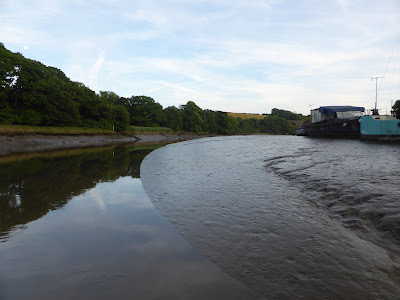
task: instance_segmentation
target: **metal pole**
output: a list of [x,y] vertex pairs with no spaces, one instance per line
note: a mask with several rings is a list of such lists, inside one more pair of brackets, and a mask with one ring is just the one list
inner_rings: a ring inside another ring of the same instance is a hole
[[375,112],[377,112],[377,87],[378,79],[381,78],[385,78],[383,77],[371,77],[371,80],[375,80],[376,82],[376,95],[375,108]]

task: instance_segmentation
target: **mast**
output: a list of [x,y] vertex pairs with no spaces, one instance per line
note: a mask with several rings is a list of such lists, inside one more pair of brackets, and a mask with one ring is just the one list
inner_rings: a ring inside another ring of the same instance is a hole
[[383,76],[381,77],[371,77],[371,80],[375,80],[376,82],[376,95],[375,108],[373,112],[373,114],[377,114],[376,115],[378,114],[377,105],[377,87],[378,79],[383,78],[384,78]]

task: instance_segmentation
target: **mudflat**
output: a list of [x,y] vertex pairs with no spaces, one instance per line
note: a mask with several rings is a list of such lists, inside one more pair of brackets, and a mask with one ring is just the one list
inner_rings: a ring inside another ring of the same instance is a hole
[[4,156],[10,154],[52,150],[99,146],[124,143],[170,142],[180,141],[198,138],[203,136],[194,134],[154,134],[132,135],[38,135],[34,134],[32,135],[16,135],[12,136],[4,135],[0,135],[0,156]]

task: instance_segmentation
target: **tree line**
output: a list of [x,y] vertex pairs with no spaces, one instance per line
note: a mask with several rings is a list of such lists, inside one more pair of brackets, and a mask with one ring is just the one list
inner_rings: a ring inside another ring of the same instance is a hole
[[294,133],[295,127],[288,119],[300,119],[305,116],[278,109],[273,109],[271,114],[262,119],[244,119],[231,117],[225,112],[202,109],[192,101],[178,107],[170,106],[165,108],[149,96],[133,96],[129,98],[121,97],[111,91],[101,91],[97,94],[80,82],[71,81],[60,69],[46,66],[40,62],[25,58],[22,54],[9,51],[0,42],[0,124],[16,124],[38,126],[64,126],[98,128],[119,131],[126,131],[132,126],[168,127],[176,131],[181,131],[199,133],[236,134],[268,133],[273,134]]

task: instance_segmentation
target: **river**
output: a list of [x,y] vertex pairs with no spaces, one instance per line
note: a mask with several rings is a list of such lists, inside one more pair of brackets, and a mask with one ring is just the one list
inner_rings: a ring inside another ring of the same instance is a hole
[[0,299],[280,299],[396,299],[400,293],[400,204],[398,200],[400,179],[400,145],[375,144],[352,140],[313,139],[291,136],[234,136],[206,138],[166,145],[131,145],[27,154],[0,158]]
[[131,145],[25,154],[0,158],[0,300],[29,299],[220,299],[259,299],[253,291],[224,273],[181,237],[167,220],[156,210],[143,189],[140,177],[140,165],[144,157],[160,145]]
[[143,185],[154,205],[177,229],[182,236],[225,272],[267,298],[274,299],[395,299],[400,295],[399,243],[400,239],[400,145],[368,143],[356,140],[335,140],[288,136],[245,136],[239,137],[210,138],[170,145],[153,152],[143,160],[141,174]]

